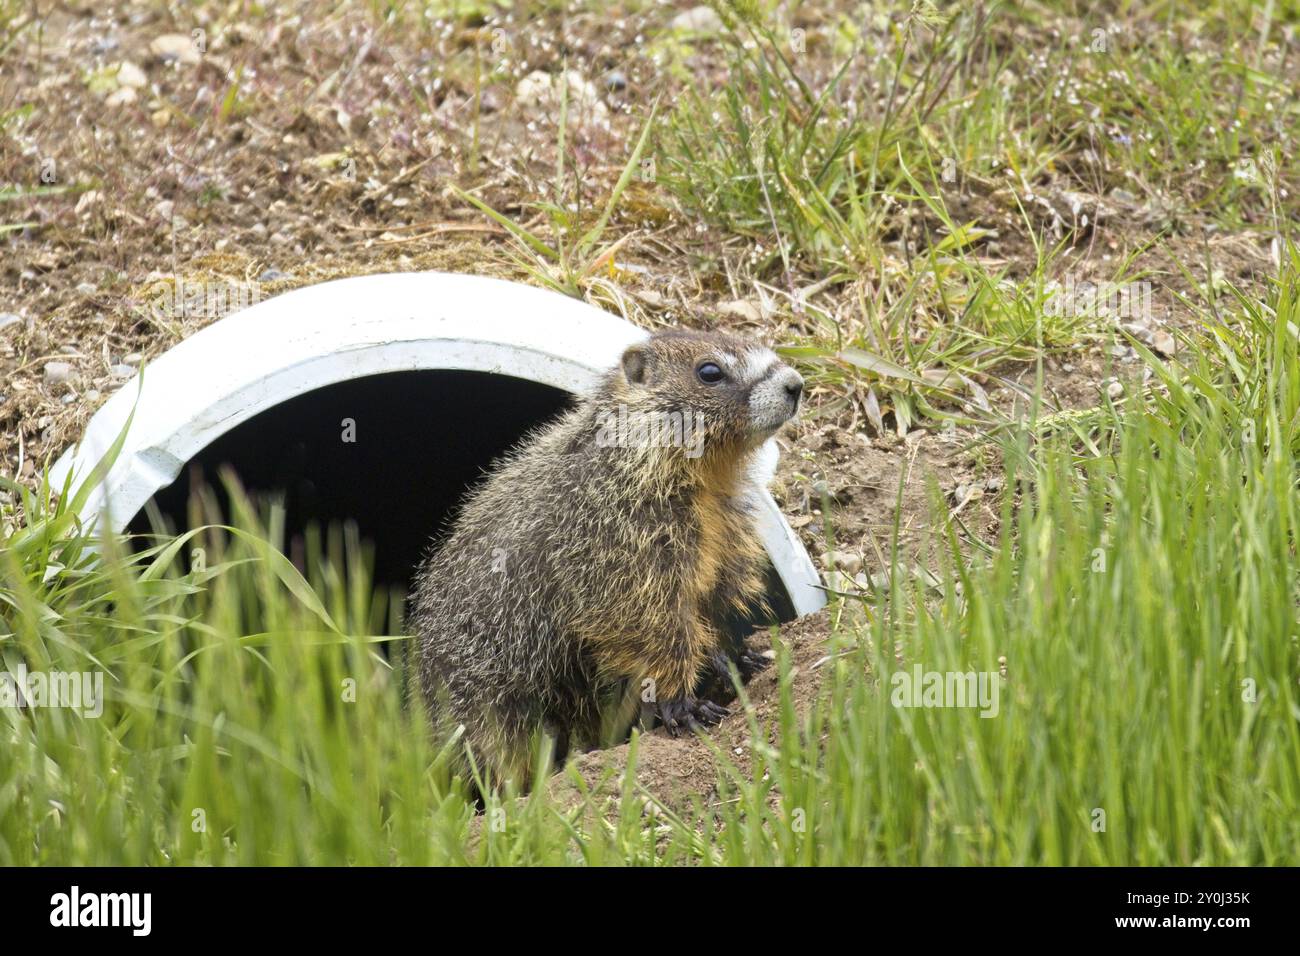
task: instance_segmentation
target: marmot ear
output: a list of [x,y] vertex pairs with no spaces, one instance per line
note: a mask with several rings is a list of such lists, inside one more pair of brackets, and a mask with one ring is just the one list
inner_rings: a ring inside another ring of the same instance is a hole
[[625,378],[631,384],[643,384],[649,379],[651,368],[651,355],[650,350],[646,344],[641,343],[631,346],[626,349],[622,357],[621,364]]

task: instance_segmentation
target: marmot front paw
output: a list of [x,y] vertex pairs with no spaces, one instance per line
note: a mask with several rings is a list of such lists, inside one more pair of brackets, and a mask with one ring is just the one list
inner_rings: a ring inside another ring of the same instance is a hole
[[724,653],[716,654],[711,660],[712,667],[717,676],[723,681],[725,687],[731,687],[731,674],[730,665],[734,664],[740,676],[742,683],[747,683],[757,674],[772,664],[772,660],[761,652],[752,650],[747,647],[742,650],[737,658],[733,658]]
[[716,724],[730,714],[729,710],[711,701],[688,697],[682,697],[660,702],[656,709],[657,715],[670,734],[676,738],[682,730],[699,731],[707,726]]

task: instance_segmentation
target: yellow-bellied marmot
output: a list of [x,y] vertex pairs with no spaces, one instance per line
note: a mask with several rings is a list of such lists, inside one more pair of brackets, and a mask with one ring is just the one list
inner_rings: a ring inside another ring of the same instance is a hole
[[[544,733],[560,748],[600,745],[627,731],[639,702],[649,702],[671,733],[719,721],[727,711],[693,695],[704,675],[727,670],[725,621],[761,601],[767,557],[755,527],[753,463],[758,450],[797,411],[804,382],[769,349],[727,334],[672,331],[627,348],[619,364],[571,411],[527,437],[466,500],[451,532],[419,572],[412,608],[420,689],[437,727],[448,733],[463,724],[469,750],[494,779],[527,784],[538,733]],[[765,660],[745,652],[736,661],[745,677]]]

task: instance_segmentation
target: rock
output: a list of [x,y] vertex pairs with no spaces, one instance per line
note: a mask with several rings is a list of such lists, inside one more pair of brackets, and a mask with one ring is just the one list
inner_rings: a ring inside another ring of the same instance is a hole
[[258,282],[272,282],[288,278],[290,276],[275,268],[267,268],[258,278]]
[[55,386],[67,383],[71,377],[73,368],[69,362],[55,362],[47,362],[44,366],[44,380],[47,385]]
[[110,373],[113,378],[120,380],[126,380],[132,378],[137,374],[137,370],[133,367],[125,364],[115,364],[110,369]]
[[705,34],[716,34],[722,32],[724,24],[718,13],[710,7],[701,5],[679,14],[670,22],[670,29],[682,31],[687,31]]
[[616,70],[611,70],[604,76],[604,84],[607,91],[614,92],[620,92],[626,89],[629,85],[627,77],[622,71]]
[[173,218],[175,209],[175,203],[171,200],[160,200],[154,207],[153,211],[158,218],[164,221],[169,221]]
[[83,215],[100,200],[100,193],[96,190],[89,190],[81,195],[74,209],[74,214],[79,217]]
[[554,76],[541,71],[534,71],[522,79],[516,87],[516,102],[523,107],[558,112],[561,98],[561,83],[567,84],[567,113],[571,122],[577,119],[602,125],[608,124],[608,109],[600,97],[597,88],[576,70],[566,70],[561,76]]
[[201,61],[201,54],[190,37],[183,34],[164,34],[154,39],[150,44],[150,52],[165,62],[178,62],[183,65],[198,65]]
[[862,560],[859,556],[849,553],[837,551],[826,552],[825,558],[828,567],[833,566],[851,576],[855,575],[862,570]]
[[0,313],[0,330],[12,325],[21,323],[21,317],[13,313]]
[[655,290],[646,288],[630,290],[635,297],[651,307],[657,309],[664,309],[669,307],[671,303],[667,297]]
[[135,102],[137,98],[136,89],[129,87],[122,87],[107,97],[105,101],[106,105],[113,107],[129,105]]
[[1139,323],[1131,322],[1121,323],[1121,329],[1141,342],[1149,346],[1153,343],[1154,338],[1154,334],[1151,329]]
[[96,294],[98,288],[93,283],[85,282],[81,282],[75,287],[77,293],[83,296],[87,296]]
[[119,66],[116,75],[116,81],[120,87],[139,89],[145,87],[148,81],[145,74],[140,68],[130,61],[123,61]]
[[138,365],[142,360],[142,354],[138,352],[132,352],[123,357],[123,364],[134,366]]
[[533,106],[540,105],[543,101],[550,102],[552,98],[552,91],[554,83],[554,78],[543,71],[534,71],[526,76],[517,84],[515,92],[516,100],[523,106]]
[[1172,356],[1176,353],[1177,347],[1176,341],[1170,332],[1163,330],[1154,332],[1151,345],[1156,353],[1167,357]]
[[720,303],[717,308],[717,314],[738,318],[745,321],[757,323],[763,318],[762,309],[755,303],[747,300],[734,300]]
[[1106,388],[1108,397],[1112,399],[1117,399],[1123,396],[1124,392],[1124,388],[1122,383],[1118,381],[1111,381]]

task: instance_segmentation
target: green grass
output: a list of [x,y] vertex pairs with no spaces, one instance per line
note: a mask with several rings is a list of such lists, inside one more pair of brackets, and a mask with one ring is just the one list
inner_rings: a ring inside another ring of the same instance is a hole
[[[105,671],[106,705],[97,719],[58,709],[0,710],[0,864],[487,863],[1296,864],[1300,837],[1300,710],[1297,603],[1300,470],[1294,456],[1300,412],[1300,258],[1293,252],[1270,300],[1220,303],[1220,318],[1179,369],[1161,366],[1157,386],[1096,418],[1084,441],[1068,429],[1043,439],[1030,422],[1004,440],[1007,477],[1000,536],[979,548],[940,533],[932,556],[940,587],[916,590],[894,557],[893,585],[863,601],[837,602],[823,694],[805,714],[795,712],[784,653],[778,745],[759,745],[745,774],[720,753],[720,800],[646,816],[646,794],[630,773],[615,804],[560,809],[544,797],[491,796],[481,818],[402,699],[404,676],[376,647],[399,627],[389,603],[371,597],[363,549],[340,533],[316,543],[304,575],[278,554],[278,516],[258,516],[237,497],[232,530],[212,527],[130,554],[112,541],[99,561],[70,515],[76,497],[23,495],[21,520],[0,551],[0,653],[10,671]],[[998,673],[998,716],[952,707],[904,709],[891,703],[892,673],[917,665],[928,671]]]
[[[774,4],[718,2],[727,29],[707,47],[720,69],[687,78],[656,139],[659,182],[689,217],[711,225],[717,237],[743,236],[750,256],[729,270],[788,299],[794,333],[783,340],[804,371],[876,428],[906,431],[921,419],[982,417],[981,379],[1046,354],[1086,346],[1106,330],[1097,323],[1045,315],[1045,289],[1065,254],[1112,255],[1115,281],[1132,280],[1133,261],[1152,248],[1168,246],[1172,260],[1185,258],[1186,237],[1202,227],[1265,229],[1287,237],[1300,210],[1295,166],[1286,162],[1300,135],[1300,110],[1278,66],[1284,28],[1296,19],[1292,4],[1256,11],[1235,3],[1200,4],[1198,26],[1190,32],[1169,7],[1106,10],[1066,3],[1041,6],[896,4],[867,14],[830,9],[812,28],[793,33],[788,11]],[[798,289],[824,291],[802,302]],[[1109,221],[1094,233],[1099,208]]]
[[[1012,277],[1005,268],[994,274],[965,252],[960,239],[973,233],[971,226],[954,223],[933,183],[927,186],[902,167],[913,197],[928,207],[956,241],[933,248],[904,273],[875,284],[857,283],[852,286],[852,307],[835,315],[809,302],[804,307],[811,330],[781,352],[798,363],[812,384],[826,386],[845,404],[861,411],[877,434],[885,431],[887,416],[901,435],[923,420],[986,425],[997,420],[981,381],[999,377],[1015,364],[1031,363],[1048,354],[1067,352],[1104,338],[1106,323],[1094,314],[1051,308],[1053,262],[1061,247],[1036,246],[1037,262],[1024,278]],[[1115,282],[1134,281],[1126,262],[1116,269]]]
[[574,200],[580,197],[580,190],[570,183],[565,164],[568,100],[568,84],[564,81],[560,85],[558,160],[552,200],[537,204],[538,211],[549,221],[551,235],[549,239],[513,221],[477,197],[454,187],[457,195],[506,230],[513,244],[511,255],[515,262],[541,286],[579,299],[601,270],[612,271],[616,254],[628,238],[602,243],[612,214],[635,175],[655,118],[655,109],[651,111],[611,192],[592,222],[591,213]]
[[[1002,537],[991,551],[965,559],[955,541],[940,554],[941,599],[897,585],[867,606],[868,622],[843,627],[826,698],[807,720],[797,719],[787,701],[781,720],[782,742],[745,777],[733,776],[720,804],[716,853],[726,862],[946,864],[1295,864],[1300,830],[1300,702],[1296,599],[1300,571],[1295,432],[1300,403],[1297,321],[1300,317],[1300,261],[1293,256],[1270,304],[1243,302],[1231,326],[1213,328],[1187,373],[1162,369],[1165,386],[1109,421],[1088,447],[1060,438],[1037,443],[1029,431],[1008,446],[1008,487],[1021,487],[1020,499],[1003,501]],[[927,671],[1004,672],[999,715],[987,720],[968,708],[900,709],[890,704],[891,675],[918,663]]]
[[818,275],[880,268],[886,239],[925,210],[909,192],[905,168],[942,171],[946,202],[971,194],[1015,210],[1007,186],[1024,198],[1037,186],[1105,198],[1115,192],[1155,204],[1153,215],[1168,215],[1167,227],[1197,215],[1227,226],[1272,223],[1298,212],[1296,171],[1284,161],[1300,135],[1300,109],[1273,61],[1283,28],[1295,15],[1282,7],[1254,20],[1223,4],[1191,38],[1175,22],[1082,10],[1059,4],[1030,13],[1009,3],[974,9],[901,4],[872,18],[849,13],[833,14],[833,27],[795,34],[780,13],[761,4],[718,3],[728,27],[716,44],[727,69],[722,82],[691,81],[670,116],[660,145],[662,181],[688,211],[723,229],[762,242],[757,271],[802,268]]

